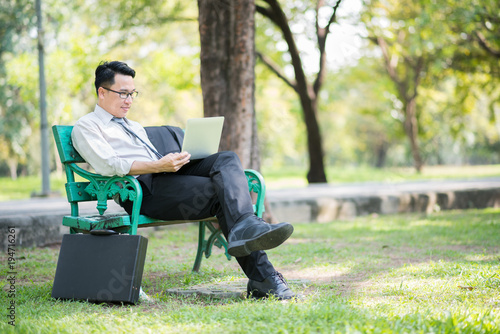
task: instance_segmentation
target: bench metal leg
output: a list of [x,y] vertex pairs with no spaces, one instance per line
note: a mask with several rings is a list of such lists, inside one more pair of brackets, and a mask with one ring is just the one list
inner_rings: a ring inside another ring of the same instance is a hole
[[205,242],[205,222],[199,222],[199,228],[198,245],[197,252],[195,260],[193,267],[193,272],[198,272],[200,268],[203,257]]
[[[222,230],[215,228],[211,222],[205,222],[201,221],[199,224],[199,232],[198,247],[194,265],[193,270],[194,272],[198,272],[200,268],[203,257],[204,252],[207,259],[211,256],[212,248],[214,245],[220,248],[224,247],[226,257],[229,261],[231,259],[231,255],[227,252],[227,242],[222,234]],[[207,240],[205,240],[206,232],[206,227],[211,233]]]

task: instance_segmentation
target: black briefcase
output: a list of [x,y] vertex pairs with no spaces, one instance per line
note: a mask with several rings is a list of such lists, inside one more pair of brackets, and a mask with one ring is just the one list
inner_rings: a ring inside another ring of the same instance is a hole
[[52,297],[58,299],[64,299],[85,300],[95,302],[119,302],[135,304],[138,300],[148,242],[147,238],[137,235],[122,235],[118,234],[110,235],[68,234],[63,236],[52,292]]

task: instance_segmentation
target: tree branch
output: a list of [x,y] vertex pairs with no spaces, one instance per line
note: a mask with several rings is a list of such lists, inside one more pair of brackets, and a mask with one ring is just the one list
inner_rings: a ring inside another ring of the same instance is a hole
[[332,16],[331,16],[329,21],[326,27],[325,26],[326,32],[327,35],[330,31],[330,27],[335,21],[336,23],[336,17],[337,11],[342,1],[343,0],[338,0],[336,4],[334,5],[333,10]]
[[387,42],[381,37],[374,37],[376,38],[372,38],[381,49],[384,59],[388,73],[392,80],[399,84],[401,83],[401,80],[398,75],[395,68],[394,63],[393,65],[391,61],[391,57],[389,54],[389,48]]
[[494,56],[498,58],[500,58],[500,50],[497,50],[493,49],[482,33],[478,31],[475,31],[474,33],[481,47],[488,52]]
[[418,87],[420,84],[422,78],[421,74],[422,70],[423,69],[425,64],[425,60],[423,56],[419,57],[418,58],[416,64],[414,68],[415,77],[414,78],[412,96],[410,96],[410,99],[413,99],[417,97],[418,93]]
[[[294,69],[296,83],[293,86],[296,91],[304,98],[309,100],[313,98],[313,93],[308,83],[302,66],[302,62],[299,51],[296,44],[292,33],[286,16],[277,0],[263,0],[270,6],[264,11],[268,14],[262,14],[265,15],[272,20],[275,25],[280,29],[287,44],[289,53],[291,57],[291,62]],[[261,13],[260,8],[258,13]],[[304,91],[304,94],[299,93]]]
[[325,74],[326,68],[326,55],[325,51],[326,45],[326,40],[329,33],[331,25],[336,21],[336,14],[342,0],[337,0],[337,3],[333,7],[333,12],[327,24],[324,28],[319,27],[319,10],[323,4],[323,0],[318,0],[316,11],[316,26],[318,45],[320,55],[319,66],[319,70],[313,85],[313,90],[315,95],[317,95],[324,81]]
[[280,69],[278,65],[272,61],[272,59],[268,57],[257,51],[256,54],[261,61],[274,73],[281,79],[289,86],[296,91],[297,91],[297,89],[296,84],[288,79],[285,75]]
[[276,17],[272,11],[271,12],[270,8],[266,8],[258,5],[256,5],[256,12],[257,12],[271,20],[274,24],[278,25],[278,23]]

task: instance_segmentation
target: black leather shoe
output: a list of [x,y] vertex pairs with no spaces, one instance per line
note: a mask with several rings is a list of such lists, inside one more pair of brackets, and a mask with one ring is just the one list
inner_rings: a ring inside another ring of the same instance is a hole
[[236,224],[229,233],[228,238],[228,253],[233,256],[237,257],[248,256],[252,251],[272,249],[283,243],[293,232],[293,227],[290,223],[268,224],[262,219],[254,215],[253,215]]
[[278,272],[274,272],[274,273],[268,276],[264,281],[260,282],[253,280],[249,280],[247,287],[247,297],[258,298],[265,298],[270,296],[274,296],[280,300],[284,300],[293,298],[297,297],[290,288],[288,284],[282,275]]

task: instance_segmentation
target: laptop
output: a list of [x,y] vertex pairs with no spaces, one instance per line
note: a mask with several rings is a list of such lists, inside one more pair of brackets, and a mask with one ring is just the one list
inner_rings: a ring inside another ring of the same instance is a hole
[[182,150],[191,154],[190,160],[201,159],[218,152],[219,146],[224,120],[224,116],[220,116],[216,117],[209,117],[188,119],[185,131]]

